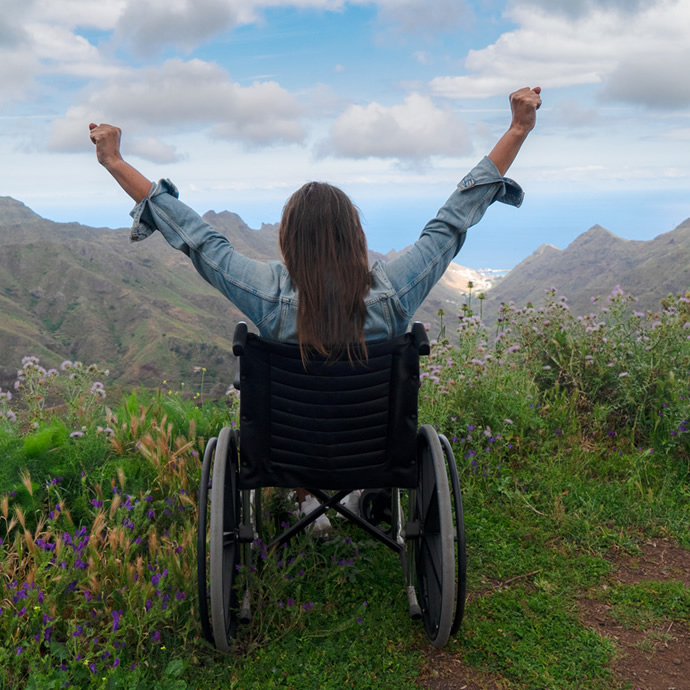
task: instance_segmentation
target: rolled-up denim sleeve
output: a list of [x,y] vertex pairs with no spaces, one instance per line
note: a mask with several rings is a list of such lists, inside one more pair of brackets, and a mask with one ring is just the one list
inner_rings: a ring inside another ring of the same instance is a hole
[[158,230],[172,247],[189,256],[198,273],[232,302],[258,326],[272,312],[279,307],[280,275],[283,267],[277,262],[261,262],[247,257],[236,251],[226,236],[214,229],[193,210],[178,199],[178,191],[174,184],[167,179],[153,184],[148,197],[134,207],[131,214],[133,222],[130,239],[134,242],[143,240]]
[[521,205],[524,194],[519,185],[511,179],[502,177],[491,160],[486,156],[471,172],[466,175],[435,217],[427,223],[420,237],[408,251],[382,266],[397,295],[404,313],[411,317],[434,286],[440,279],[451,261],[459,252],[465,240],[467,230],[480,221],[488,207],[495,201],[517,206]]

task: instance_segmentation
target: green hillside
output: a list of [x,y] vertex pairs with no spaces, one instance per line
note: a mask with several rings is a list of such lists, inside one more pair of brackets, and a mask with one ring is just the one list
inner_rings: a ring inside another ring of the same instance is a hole
[[[244,317],[228,300],[200,278],[185,255],[171,249],[158,233],[141,243],[130,244],[128,229],[91,228],[74,223],[56,223],[42,218],[16,200],[0,196],[0,303],[3,317],[0,323],[0,387],[11,388],[22,356],[37,355],[46,368],[58,366],[64,360],[96,362],[111,371],[111,384],[157,386],[165,379],[173,386],[199,378],[198,368],[205,368],[204,379],[207,390],[216,385],[216,393],[226,390],[234,373],[231,339],[235,323]],[[266,260],[278,258],[277,225],[265,225],[259,230],[251,230],[236,214],[208,212],[204,219],[229,237],[236,249],[249,256]],[[449,311],[458,311],[464,298],[455,290],[439,284],[417,316],[418,320],[437,324],[436,312],[442,307]]]
[[536,307],[543,305],[546,291],[554,288],[568,299],[568,305],[575,314],[585,315],[593,311],[592,298],[598,296],[605,297],[617,286],[637,298],[633,308],[638,311],[657,310],[661,300],[670,294],[682,294],[690,288],[690,218],[672,231],[660,235],[650,241],[636,241],[626,240],[597,225],[581,235],[564,250],[548,245],[543,245],[517,266],[488,293],[483,306],[485,318],[490,324],[495,321],[500,304],[512,301],[519,305],[531,303]]

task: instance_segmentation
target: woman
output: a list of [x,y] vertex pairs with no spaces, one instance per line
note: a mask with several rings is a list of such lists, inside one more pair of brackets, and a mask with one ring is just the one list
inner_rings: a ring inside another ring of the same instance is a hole
[[497,200],[519,207],[524,193],[516,183],[504,176],[536,122],[536,110],[541,106],[540,87],[524,88],[510,95],[512,119],[508,129],[488,155],[461,182],[433,220],[429,221],[414,246],[390,262],[377,262],[369,269],[367,247],[357,209],[342,191],[328,184],[310,182],[293,194],[284,207],[279,230],[280,247],[284,262],[260,262],[237,253],[226,237],[209,226],[198,214],[178,200],[177,190],[168,179],[154,184],[124,160],[120,153],[120,129],[106,124],[89,124],[91,142],[95,143],[98,160],[137,204],[132,213],[134,220],[131,239],[138,242],[158,229],[172,246],[188,255],[199,273],[234,303],[255,324],[263,338],[298,343],[306,359],[311,351],[332,357],[355,346],[365,347],[365,342],[393,338],[405,332],[412,316],[461,248],[468,229],[479,221],[490,204]]

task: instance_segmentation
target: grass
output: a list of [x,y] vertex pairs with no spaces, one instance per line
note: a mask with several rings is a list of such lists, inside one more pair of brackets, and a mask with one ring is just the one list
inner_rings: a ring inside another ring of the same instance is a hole
[[[278,553],[266,553],[260,578],[246,571],[239,576],[253,578],[253,624],[241,628],[233,655],[220,655],[200,638],[195,584],[197,500],[201,457],[207,440],[236,419],[232,401],[204,402],[193,390],[133,392],[113,402],[94,384],[105,375],[96,368],[72,365],[57,373],[44,372],[32,357],[23,361],[19,392],[0,392],[0,687],[205,688],[416,688],[426,663],[423,627],[409,620],[398,558],[350,526],[338,526],[334,540],[323,543],[304,537]],[[671,299],[655,314],[625,316],[629,297],[615,291],[590,318],[574,318],[555,293],[542,311],[506,305],[498,333],[489,334],[468,310],[460,317],[458,338],[437,342],[424,366],[420,406],[421,422],[435,424],[452,442],[462,480],[468,549],[468,602],[462,628],[445,650],[472,668],[516,689],[625,687],[611,671],[617,652],[614,643],[582,624],[578,601],[595,593],[608,603],[620,624],[643,629],[660,621],[690,621],[690,591],[678,580],[611,586],[611,553],[636,553],[647,539],[662,537],[690,549],[690,435],[688,431],[690,350],[688,297]],[[280,514],[288,505],[267,507]]]

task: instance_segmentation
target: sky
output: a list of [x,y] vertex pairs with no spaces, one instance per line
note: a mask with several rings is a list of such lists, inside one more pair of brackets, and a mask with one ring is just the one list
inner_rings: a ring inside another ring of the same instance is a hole
[[474,268],[510,269],[546,242],[562,249],[596,223],[629,240],[647,240],[672,229],[690,216],[690,0],[59,0],[0,0],[0,195],[16,198],[47,219],[113,228],[128,227],[131,202],[96,161],[88,133],[88,122],[105,122],[122,127],[122,155],[151,179],[171,178],[179,188],[182,199],[199,212],[228,210],[239,214],[251,228],[278,221],[286,198],[307,180],[327,181],[342,187],[360,208],[370,248],[383,253],[410,245],[463,177],[491,148],[510,123],[509,93],[519,88],[541,86],[543,103],[534,129],[508,174],[525,189],[525,201],[520,209],[494,204],[469,236],[456,262]]

